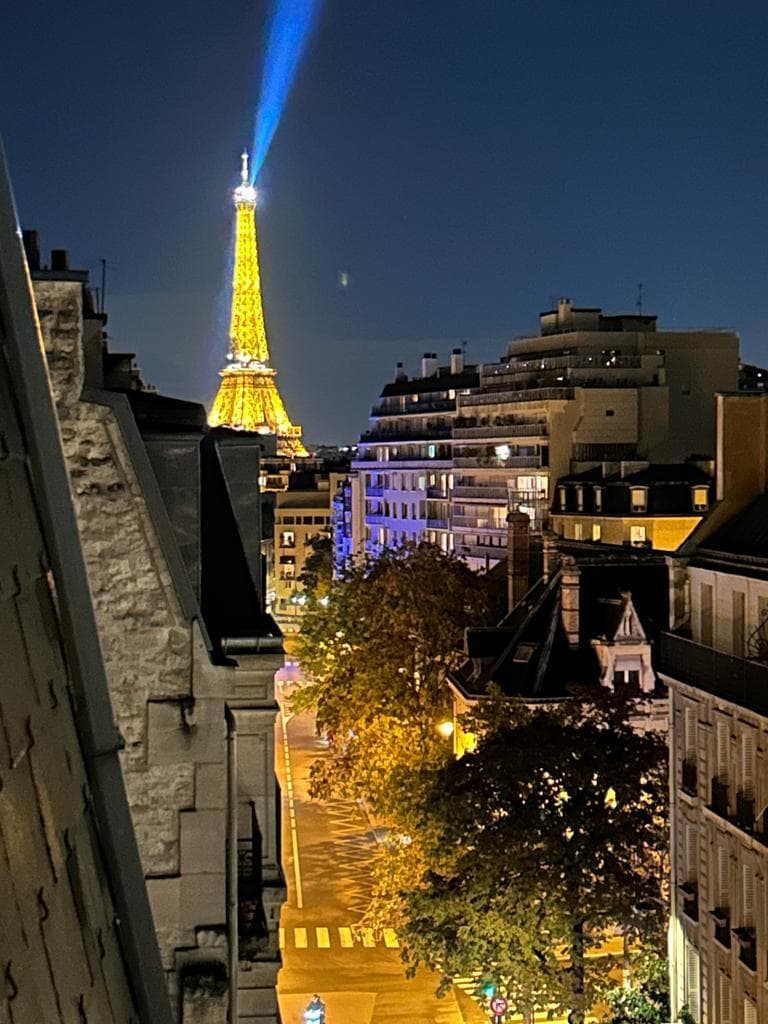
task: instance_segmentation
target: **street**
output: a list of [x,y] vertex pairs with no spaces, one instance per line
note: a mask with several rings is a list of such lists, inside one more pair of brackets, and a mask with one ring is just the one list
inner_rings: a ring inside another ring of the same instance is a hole
[[278,718],[276,743],[278,771],[283,794],[283,863],[288,885],[288,899],[281,916],[280,941],[284,963],[278,979],[278,995],[283,1024],[301,1024],[302,1012],[315,992],[327,1003],[327,1024],[460,1024],[474,1024],[488,1019],[457,988],[439,1000],[435,995],[437,977],[423,970],[411,981],[405,978],[397,937],[391,928],[378,937],[369,931],[358,937],[352,930],[364,912],[371,884],[370,868],[378,847],[369,824],[356,803],[343,801],[311,801],[307,792],[310,763],[326,754],[315,734],[313,716],[307,713],[292,717],[289,712]]

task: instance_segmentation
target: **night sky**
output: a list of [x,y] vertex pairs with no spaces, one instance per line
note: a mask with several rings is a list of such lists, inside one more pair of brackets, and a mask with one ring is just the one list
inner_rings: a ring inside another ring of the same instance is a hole
[[[369,407],[401,358],[414,370],[423,350],[443,355],[464,339],[471,359],[495,360],[510,336],[537,330],[537,315],[561,295],[612,311],[633,310],[642,281],[645,307],[666,327],[731,326],[740,331],[745,358],[768,362],[768,250],[768,3],[760,2],[477,0],[326,0],[261,177],[260,243],[272,355],[289,412],[311,441],[351,441],[364,428]],[[27,0],[5,19],[4,59],[0,64],[0,120],[22,224],[40,230],[44,249],[69,247],[73,263],[97,273],[100,257],[108,259],[107,308],[113,349],[134,351],[146,378],[169,394],[211,401],[227,347],[226,274],[240,150],[251,141],[264,41],[266,0],[56,3]]]

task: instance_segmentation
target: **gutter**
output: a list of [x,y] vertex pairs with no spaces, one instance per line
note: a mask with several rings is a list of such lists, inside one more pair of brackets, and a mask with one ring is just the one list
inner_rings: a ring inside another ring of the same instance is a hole
[[34,303],[4,153],[0,143],[0,308],[5,332],[5,352],[17,388],[18,412],[29,453],[29,466],[39,504],[42,531],[55,581],[63,639],[74,702],[73,710],[90,788],[99,845],[116,911],[116,931],[121,942],[126,979],[132,991],[141,1024],[172,1024],[169,998],[118,755],[122,743],[115,726],[90,593]]

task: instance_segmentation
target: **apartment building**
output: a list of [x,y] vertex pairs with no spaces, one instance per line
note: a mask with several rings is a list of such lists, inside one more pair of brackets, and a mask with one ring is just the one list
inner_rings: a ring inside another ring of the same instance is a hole
[[441,366],[432,352],[423,357],[420,378],[409,379],[400,365],[395,380],[384,387],[379,404],[372,409],[370,430],[361,437],[355,468],[363,477],[364,532],[356,545],[369,551],[418,536],[463,554],[474,568],[489,568],[503,556],[508,508],[523,508],[537,530],[547,523],[555,480],[612,462],[679,463],[692,456],[711,457],[715,447],[715,391],[736,391],[739,371],[737,334],[728,330],[659,331],[656,316],[633,314],[610,316],[597,309],[578,308],[563,299],[556,309],[540,315],[540,335],[513,340],[499,362],[465,368],[461,349],[452,352],[450,366]]
[[768,494],[763,494],[699,545],[693,553],[681,582],[686,592],[678,607],[688,605],[689,614],[676,631],[662,636],[661,671],[671,690],[671,849],[672,895],[671,976],[674,1013],[686,1005],[699,1024],[755,1024],[768,1019],[768,927],[766,882],[768,873],[768,612]]

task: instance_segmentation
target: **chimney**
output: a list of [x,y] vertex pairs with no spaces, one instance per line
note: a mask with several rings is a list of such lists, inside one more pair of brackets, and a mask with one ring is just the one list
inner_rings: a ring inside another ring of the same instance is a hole
[[436,354],[428,352],[422,356],[422,377],[429,377],[435,375],[438,370],[438,363]]
[[520,602],[529,589],[530,557],[530,518],[524,513],[516,509],[507,514],[507,567],[508,611],[512,611]]
[[559,554],[557,546],[557,535],[553,530],[542,530],[542,575],[544,580],[547,581],[553,576],[557,569]]
[[561,569],[561,607],[563,627],[571,650],[576,650],[579,646],[579,583],[580,571],[573,557],[569,556],[562,558]]
[[464,368],[464,358],[462,348],[453,348],[450,359],[450,370],[452,375],[454,375],[462,373]]
[[395,379],[396,381],[405,380],[407,379],[407,374],[405,373],[404,366],[403,362],[397,362],[396,366]]
[[40,255],[39,236],[37,230],[23,230],[23,244],[27,262],[30,272],[36,271],[40,269]]
[[68,251],[64,249],[53,249],[51,252],[51,258],[50,269],[53,271],[68,271],[69,269]]

